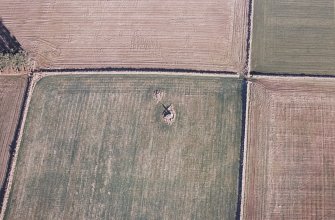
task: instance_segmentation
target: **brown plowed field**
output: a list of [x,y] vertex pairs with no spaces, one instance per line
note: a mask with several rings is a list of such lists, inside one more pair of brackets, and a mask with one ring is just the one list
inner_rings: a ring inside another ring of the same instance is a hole
[[299,79],[263,79],[256,80],[251,83],[250,92],[247,149],[246,166],[244,209],[243,219],[335,219],[335,133],[334,129],[335,119],[335,81],[331,79],[324,80],[303,78]]
[[0,10],[3,22],[24,48],[34,56],[39,67],[62,68],[117,67],[146,68],[173,68],[220,71],[242,71],[245,61],[248,2],[247,0],[228,0],[224,1],[214,0],[205,1],[201,0],[170,0],[160,1],[152,0],[86,1],[47,0],[23,1],[2,0]]
[[2,187],[8,163],[9,156],[10,150],[10,145],[13,140],[14,135],[18,120],[19,116],[20,109],[24,92],[26,86],[27,76],[0,76],[0,188]]

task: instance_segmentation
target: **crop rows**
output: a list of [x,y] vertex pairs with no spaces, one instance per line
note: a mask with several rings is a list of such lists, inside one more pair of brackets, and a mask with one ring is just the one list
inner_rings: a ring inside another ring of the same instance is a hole
[[247,153],[245,168],[245,184],[244,219],[331,219],[335,218],[334,200],[335,174],[334,163],[335,153],[334,149],[335,135],[333,127],[335,123],[335,89],[334,80],[306,79],[265,79],[254,80],[250,86],[250,100]]
[[252,43],[251,64],[251,71],[266,73],[303,74],[335,75],[335,46],[334,41],[335,37],[334,14],[334,0],[320,0],[316,1],[310,0],[256,0],[254,2]]
[[2,0],[0,11],[4,24],[10,29],[22,45],[33,57],[37,62],[37,66],[41,68],[94,68],[109,67],[185,69],[239,72],[243,70],[246,60],[247,5],[246,0],[232,0],[224,1],[212,0],[204,2],[195,0],[187,1],[168,0],[164,1],[151,0],[147,1],[130,0],[114,1],[57,1],[53,0],[43,1],[14,1]]
[[[37,83],[31,100],[18,157],[12,189],[4,219],[13,219],[25,216],[30,219],[74,219],[153,218],[187,218],[210,219],[215,217],[231,219],[236,216],[241,128],[241,115],[242,107],[241,98],[242,82],[236,78],[175,76],[133,75],[68,75],[69,76],[47,76]],[[166,125],[162,119],[163,105],[173,104],[177,115],[172,125]],[[153,99],[153,92],[157,89],[165,92],[160,104]]]
[[3,186],[3,182],[5,179],[9,159],[11,151],[13,148],[12,144],[17,124],[19,119],[19,115],[22,103],[22,99],[25,91],[27,76],[0,76],[0,188],[4,187]]

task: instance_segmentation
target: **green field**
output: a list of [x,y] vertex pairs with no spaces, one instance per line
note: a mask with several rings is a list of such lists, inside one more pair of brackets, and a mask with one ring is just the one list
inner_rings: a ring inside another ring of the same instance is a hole
[[[18,157],[14,179],[7,208],[5,214],[5,219],[18,219],[23,217],[27,219],[188,219],[235,219],[237,204],[240,143],[242,126],[242,81],[236,78],[195,76],[129,75],[109,75],[74,75],[48,76],[39,81],[34,90],[28,113]],[[153,99],[153,93],[157,88],[166,93],[161,102],[166,105],[173,104],[176,111],[176,119],[172,125],[165,124],[161,117],[164,108]]]
[[295,74],[299,73],[312,74],[334,74],[335,70],[335,4],[334,0],[258,0],[254,2],[253,22],[251,63],[252,71],[256,71],[266,73],[288,73]]

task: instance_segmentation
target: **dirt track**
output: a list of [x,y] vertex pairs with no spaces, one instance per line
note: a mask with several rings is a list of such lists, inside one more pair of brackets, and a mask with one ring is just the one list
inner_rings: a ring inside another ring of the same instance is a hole
[[206,70],[241,72],[246,62],[246,41],[248,1],[244,0],[235,0],[221,1],[217,0],[203,1],[196,0],[190,1],[175,0],[159,1],[152,0],[146,1],[133,0],[111,1],[56,1],[52,0],[44,1],[16,1],[2,0],[0,11],[4,24],[18,40],[24,48],[34,56],[39,67],[60,68],[128,67],[135,68],[158,68]]

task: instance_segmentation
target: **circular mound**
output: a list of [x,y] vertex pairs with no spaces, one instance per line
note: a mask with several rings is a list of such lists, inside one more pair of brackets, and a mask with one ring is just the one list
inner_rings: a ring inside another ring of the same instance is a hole
[[176,116],[176,112],[173,105],[171,103],[171,105],[164,109],[163,113],[162,114],[163,121],[167,124],[170,125],[175,121]]

